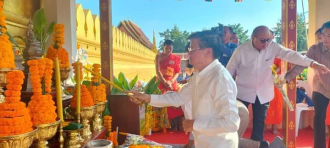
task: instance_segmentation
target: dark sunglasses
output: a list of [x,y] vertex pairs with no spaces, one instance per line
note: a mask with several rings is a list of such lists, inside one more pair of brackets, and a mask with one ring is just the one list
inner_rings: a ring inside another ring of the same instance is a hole
[[273,39],[260,39],[259,41],[264,44],[264,43],[269,42]]

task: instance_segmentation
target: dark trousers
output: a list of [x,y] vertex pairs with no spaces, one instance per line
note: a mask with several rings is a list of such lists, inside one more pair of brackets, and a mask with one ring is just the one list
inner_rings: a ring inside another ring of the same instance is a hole
[[[269,107],[269,102],[268,102],[264,104],[261,104],[257,96],[255,103],[252,103],[252,107],[253,113],[253,131],[252,129],[251,139],[257,141],[263,141],[264,135],[264,130],[265,120],[267,113],[267,111]],[[247,102],[241,100],[242,103],[248,108],[248,107],[251,103]]]
[[314,137],[314,148],[326,148],[325,121],[326,117],[327,107],[329,102],[329,98],[327,98],[323,95],[322,94],[317,92],[313,92],[312,96],[314,105],[315,112],[314,119],[314,131],[313,129]]

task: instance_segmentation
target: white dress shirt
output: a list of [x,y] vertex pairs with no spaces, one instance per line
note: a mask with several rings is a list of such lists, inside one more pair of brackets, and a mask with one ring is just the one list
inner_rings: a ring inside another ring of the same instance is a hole
[[158,107],[171,106],[177,106],[183,105],[192,101],[192,110],[190,110],[192,117],[195,121],[193,125],[193,133],[195,141],[195,147],[200,148],[238,148],[238,139],[237,132],[240,121],[236,104],[237,89],[234,81],[228,71],[221,65],[217,59],[216,59],[200,72],[195,72],[191,81],[180,90],[180,92],[176,93],[161,95],[152,95],[151,98],[150,105]]
[[274,42],[270,42],[266,49],[259,51],[252,46],[252,40],[238,47],[233,54],[227,66],[227,68],[231,75],[237,72],[236,81],[238,92],[237,98],[250,103],[255,103],[256,99],[256,96],[258,96],[260,103],[263,104],[269,102],[273,99],[274,95],[274,88],[272,76],[272,72],[270,66],[272,66],[275,58],[282,59],[298,65],[309,66],[313,60],[310,59],[292,50],[286,48]]

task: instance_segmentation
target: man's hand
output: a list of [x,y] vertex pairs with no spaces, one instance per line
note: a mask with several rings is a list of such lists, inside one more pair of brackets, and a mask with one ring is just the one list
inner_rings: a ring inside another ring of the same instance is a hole
[[[130,97],[130,100],[135,103],[138,104],[140,104],[142,102],[149,103],[151,99],[150,95],[148,95],[135,91],[129,91],[126,93],[131,94],[133,94],[128,96],[133,96],[131,97]],[[133,97],[134,97],[135,98],[131,98]]]
[[195,120],[183,120],[182,125],[183,123],[183,128],[186,134],[187,133],[193,131],[193,125]]
[[167,89],[173,90],[172,83],[171,81],[166,81],[166,84],[165,85]]
[[320,73],[323,74],[330,73],[330,71],[325,65],[321,64],[320,64],[317,62],[313,62],[311,66],[311,68],[312,68],[316,70]]

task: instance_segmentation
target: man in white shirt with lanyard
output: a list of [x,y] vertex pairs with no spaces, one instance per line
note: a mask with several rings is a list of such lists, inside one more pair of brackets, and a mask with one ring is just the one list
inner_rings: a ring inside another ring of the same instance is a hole
[[269,105],[269,102],[274,98],[272,73],[270,67],[273,63],[275,58],[279,58],[298,65],[309,66],[322,73],[330,72],[329,69],[313,60],[301,55],[295,51],[288,49],[274,42],[270,38],[270,32],[267,26],[259,26],[254,29],[251,37],[252,41],[241,45],[234,52],[227,66],[227,68],[231,75],[237,72],[236,81],[238,92],[237,98],[243,102],[247,107],[252,103],[253,113],[253,128],[251,138],[252,140],[263,141],[263,138],[265,119]]
[[148,95],[132,91],[134,95],[138,100],[131,99],[135,103],[146,102],[153,106],[159,107],[170,106],[180,106],[192,101],[192,117],[183,121],[183,127],[186,132],[193,132],[195,147],[200,148],[238,148],[238,138],[237,131],[239,127],[240,121],[236,104],[237,87],[229,72],[225,68],[218,60],[220,52],[221,38],[211,31],[203,31],[201,32],[194,33],[189,36],[191,43],[188,54],[189,54],[190,63],[194,66],[196,70],[190,82],[181,89],[180,92],[161,95]]

